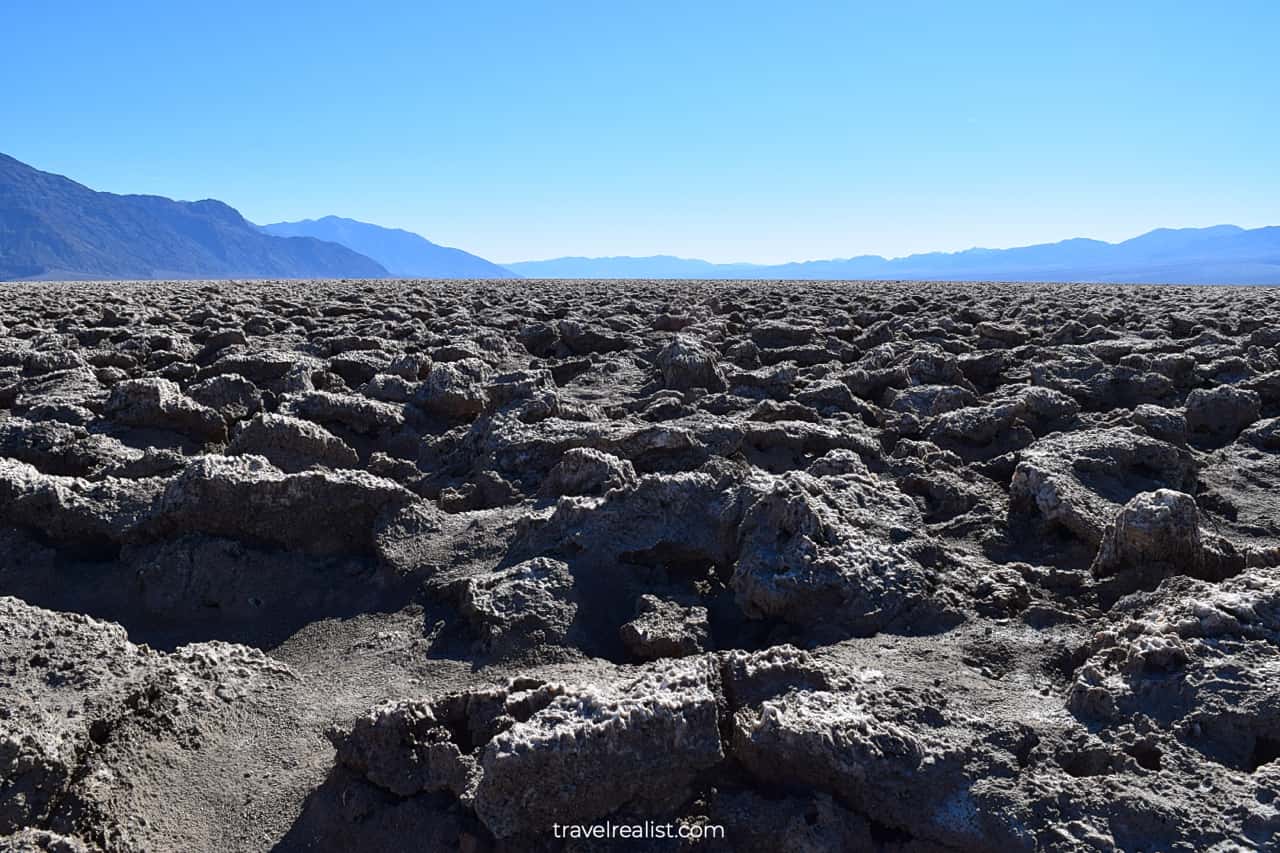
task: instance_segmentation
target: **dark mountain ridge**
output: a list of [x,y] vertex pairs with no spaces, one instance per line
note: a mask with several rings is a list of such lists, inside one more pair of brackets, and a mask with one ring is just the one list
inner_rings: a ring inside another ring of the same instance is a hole
[[279,237],[263,233],[230,206],[213,199],[186,203],[151,195],[123,195],[95,191],[60,175],[43,172],[0,153],[0,280],[19,279],[337,278],[387,276],[387,270],[373,260],[336,243],[303,237]]

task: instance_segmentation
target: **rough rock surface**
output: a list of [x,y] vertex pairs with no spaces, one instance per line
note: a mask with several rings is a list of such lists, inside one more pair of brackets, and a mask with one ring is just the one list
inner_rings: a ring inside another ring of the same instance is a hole
[[0,597],[0,637],[3,641],[3,665],[0,681],[6,700],[0,723],[0,836],[9,835],[14,849],[115,850],[145,849],[144,839],[151,834],[144,811],[156,817],[155,803],[133,812],[128,805],[141,793],[123,784],[145,770],[145,750],[201,752],[204,741],[227,727],[227,716],[289,686],[297,678],[290,668],[255,649],[218,642],[185,645],[166,655],[131,643],[122,627],[76,614],[56,613],[32,607],[12,597]]
[[605,452],[587,447],[574,447],[565,451],[560,460],[549,473],[544,485],[544,491],[553,495],[579,495],[603,492],[614,488],[636,485],[636,475],[632,463]]
[[[401,282],[35,283],[7,285],[0,309],[0,851],[643,851],[1280,850],[1280,326],[1280,295],[1268,289],[861,283]],[[670,826],[670,838],[574,840],[565,827]]]
[[1016,508],[1032,509],[1091,545],[1100,543],[1104,526],[1130,493],[1148,486],[1177,490],[1193,488],[1195,469],[1190,453],[1122,427],[1051,435],[1031,446],[1022,454],[1010,485],[1010,498]]
[[373,522],[386,510],[410,503],[415,497],[398,484],[363,471],[311,470],[285,475],[259,456],[198,456],[165,486],[154,507],[152,516],[143,526],[146,537],[160,537],[192,532],[274,543],[308,552],[371,551]]
[[629,653],[639,660],[651,660],[666,657],[681,657],[705,651],[710,640],[707,608],[697,605],[687,606],[651,595],[642,595],[638,601],[636,617],[620,627],[620,636]]
[[240,427],[228,448],[228,454],[252,454],[265,457],[274,465],[287,472],[295,473],[313,465],[341,468],[354,468],[359,462],[357,452],[340,439],[314,422],[277,414],[261,413]]
[[1098,577],[1127,571],[1136,574],[1148,583],[1166,574],[1183,574],[1217,580],[1239,573],[1245,566],[1245,560],[1228,541],[1212,534],[1203,534],[1199,525],[1199,514],[1194,499],[1185,493],[1162,489],[1137,495],[1122,508],[1107,528],[1091,570]]
[[604,817],[622,807],[659,813],[686,800],[697,774],[724,759],[719,729],[718,672],[711,661],[699,659],[648,669],[615,683],[581,686],[558,695],[546,707],[498,734],[486,745],[480,762],[482,774],[476,793],[476,813],[497,838],[547,831],[556,823],[584,822]]
[[469,619],[479,634],[478,646],[485,652],[508,652],[514,649],[563,644],[578,609],[572,579],[566,563],[546,558],[537,558],[487,575],[470,577],[462,585],[459,604],[459,611]]
[[225,438],[226,430],[225,422],[217,412],[196,402],[183,394],[177,384],[169,380],[156,377],[127,380],[114,385],[105,405],[104,414],[114,422],[122,425],[176,430],[204,440],[219,441]]

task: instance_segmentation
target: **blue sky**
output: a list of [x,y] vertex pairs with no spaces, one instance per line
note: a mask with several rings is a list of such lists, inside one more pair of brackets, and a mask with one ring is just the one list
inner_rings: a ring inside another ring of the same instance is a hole
[[559,256],[668,253],[720,261],[762,262],[1017,245],[1083,235],[1116,241],[1159,226],[1280,224],[1280,2],[842,2],[365,2],[220,3],[4,1],[0,18],[0,151],[103,190],[225,200],[258,223],[335,214],[409,229],[501,262]]

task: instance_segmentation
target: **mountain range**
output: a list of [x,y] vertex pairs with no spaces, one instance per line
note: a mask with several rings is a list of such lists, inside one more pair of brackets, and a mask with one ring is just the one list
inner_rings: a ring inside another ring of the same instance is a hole
[[1124,283],[1247,284],[1280,284],[1280,227],[1272,226],[1247,230],[1230,224],[1205,228],[1158,229],[1118,244],[1083,238],[1009,249],[974,249],[952,253],[937,252],[890,259],[873,255],[772,265],[712,263],[669,256],[588,258],[574,257],[506,264],[510,270],[530,278],[599,278],[862,280],[1082,281]]
[[0,279],[323,278],[370,278],[393,277],[481,279],[503,278],[790,279],[953,280],[1280,284],[1280,226],[1246,229],[1227,224],[1205,228],[1159,229],[1119,243],[1080,238],[1010,249],[974,249],[951,253],[936,252],[891,259],[874,255],[769,265],[721,264],[669,256],[588,258],[572,257],[498,265],[462,250],[438,245],[416,234],[335,216],[257,226],[221,200],[188,202],[147,195],[122,195],[95,191],[67,178],[41,171],[0,153]]
[[331,215],[319,219],[276,223],[260,227],[265,233],[287,237],[310,237],[339,244],[376,260],[394,276],[422,278],[495,279],[513,278],[513,272],[460,249],[437,245],[414,233],[400,229],[392,229]]
[[377,262],[337,243],[306,237],[278,237],[264,233],[229,206],[215,199],[184,203],[157,196],[97,192],[64,177],[40,171],[0,153],[0,279],[90,279],[384,277],[389,272]]

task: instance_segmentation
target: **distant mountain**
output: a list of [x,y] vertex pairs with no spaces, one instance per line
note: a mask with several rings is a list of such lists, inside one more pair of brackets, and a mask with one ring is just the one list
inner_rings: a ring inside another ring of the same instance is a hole
[[507,264],[508,268],[529,278],[809,279],[824,280],[861,279],[904,280],[1082,281],[1124,283],[1249,284],[1280,284],[1280,226],[1246,230],[1229,224],[1206,228],[1161,229],[1115,244],[1089,239],[1077,239],[1010,249],[974,249],[953,253],[928,253],[893,259],[873,255],[775,265],[717,264],[668,256],[599,258],[565,258]]
[[376,260],[394,275],[408,277],[458,279],[506,279],[519,277],[510,270],[459,249],[437,245],[414,233],[399,229],[392,229],[335,216],[327,216],[320,219],[278,223],[261,226],[263,231],[278,236],[306,236],[337,243]]
[[505,265],[510,269],[529,278],[559,278],[600,279],[623,278],[650,279],[688,279],[733,277],[728,274],[745,274],[752,270],[768,268],[749,264],[714,264],[703,260],[687,259],[666,255],[641,257],[566,257],[549,260],[519,262]]
[[576,257],[498,265],[458,249],[440,246],[412,233],[336,217],[257,227],[221,201],[180,202],[161,197],[97,192],[62,176],[42,172],[0,153],[0,281],[14,279],[234,278],[415,277],[470,279],[512,278],[817,279],[1072,281],[1210,284],[1280,284],[1280,225],[1247,230],[1229,224],[1207,228],[1161,229],[1115,244],[1083,238],[1009,249],[974,249],[952,253],[935,252],[891,259],[873,255],[772,265],[720,264],[669,256],[588,258]]
[[215,200],[180,202],[157,196],[123,195],[94,191],[62,176],[42,172],[0,153],[0,280],[21,279],[305,278],[384,277],[388,272],[378,263],[343,246],[310,238],[283,238],[262,233],[230,206]]

